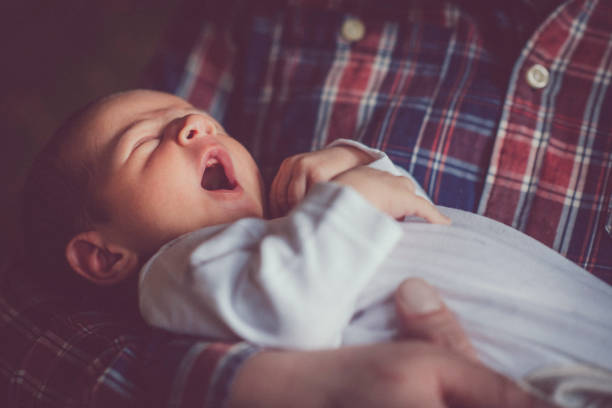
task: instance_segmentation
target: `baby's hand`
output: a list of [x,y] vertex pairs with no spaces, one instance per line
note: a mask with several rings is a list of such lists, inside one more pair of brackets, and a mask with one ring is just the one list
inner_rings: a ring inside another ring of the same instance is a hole
[[269,200],[271,216],[278,217],[286,214],[298,203],[304,198],[306,194],[315,183],[329,181],[339,174],[355,167],[370,163],[374,160],[370,155],[354,147],[341,145],[327,148],[318,151],[291,156],[283,161],[272,183]]
[[392,174],[364,166],[361,166],[345,172],[335,177],[332,181],[352,187],[378,209],[397,219],[401,219],[406,216],[417,216],[435,224],[450,224],[450,219],[439,212],[435,206],[425,199],[416,195],[414,184],[406,177],[392,175]]

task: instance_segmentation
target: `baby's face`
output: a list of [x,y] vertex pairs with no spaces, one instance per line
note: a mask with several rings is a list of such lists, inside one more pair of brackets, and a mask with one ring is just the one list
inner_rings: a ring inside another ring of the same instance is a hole
[[85,141],[69,148],[74,157],[89,157],[94,163],[97,196],[109,209],[111,221],[96,227],[113,240],[143,255],[149,255],[164,243],[182,234],[202,227],[229,222],[245,217],[263,217],[263,191],[260,173],[252,157],[241,144],[229,136],[213,118],[176,96],[157,92],[139,90],[113,96],[96,107],[81,125],[79,139]]

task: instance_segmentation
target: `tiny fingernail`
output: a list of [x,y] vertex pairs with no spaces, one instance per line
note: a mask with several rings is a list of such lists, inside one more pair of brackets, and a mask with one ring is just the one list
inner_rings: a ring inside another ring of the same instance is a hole
[[416,315],[431,313],[440,310],[442,307],[442,302],[436,290],[424,281],[421,279],[416,278],[414,279],[409,279],[400,286],[399,291],[399,298],[403,306],[405,312]]

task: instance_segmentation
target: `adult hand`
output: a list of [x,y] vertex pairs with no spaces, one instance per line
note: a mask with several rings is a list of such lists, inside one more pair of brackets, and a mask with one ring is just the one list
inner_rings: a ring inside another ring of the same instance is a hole
[[402,325],[402,332],[407,339],[420,339],[456,352],[476,361],[476,354],[467,335],[450,309],[448,309],[441,299],[437,291],[423,280],[419,278],[408,278],[397,289],[395,295],[395,302],[397,314]]
[[229,407],[289,407],[302,408],[325,407],[378,408],[443,407],[552,408],[548,404],[527,394],[509,380],[477,363],[443,347],[419,341],[407,341],[356,347],[347,347],[334,350],[301,352],[291,351],[270,351],[262,352],[246,362],[234,381],[230,394]]
[[[333,406],[362,408],[371,407],[389,408],[430,407],[480,407],[553,408],[548,404],[530,395],[517,387],[513,382],[481,365],[472,358],[465,358],[474,355],[467,338],[450,312],[442,303],[434,290],[421,280],[406,280],[398,290],[396,299],[403,326],[411,336],[416,335],[437,344],[413,340],[331,350],[302,352],[290,351],[264,351],[247,361],[238,374],[231,389],[229,407],[324,407]],[[457,347],[455,340],[462,344]]]
[[278,217],[284,215],[303,199],[306,194],[315,183],[328,181],[344,171],[369,163],[373,160],[370,155],[354,147],[339,145],[312,152],[295,155],[288,158],[283,161],[271,185],[269,198],[271,217]]

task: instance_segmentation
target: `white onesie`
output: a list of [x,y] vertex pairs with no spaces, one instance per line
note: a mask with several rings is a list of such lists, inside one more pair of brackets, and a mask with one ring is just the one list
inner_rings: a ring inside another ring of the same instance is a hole
[[[444,301],[458,317],[484,364],[515,379],[526,379],[547,393],[567,393],[554,401],[569,406],[582,406],[600,397],[599,407],[612,402],[612,381],[607,370],[612,370],[612,288],[552,250],[524,234],[493,220],[464,211],[441,207],[440,211],[452,219],[452,225],[433,225],[412,217],[400,223],[380,212],[351,188],[332,183],[320,183],[315,186],[300,205],[287,216],[272,220],[248,218],[229,224],[207,227],[179,237],[162,247],[143,267],[140,278],[139,301],[142,315],[149,324],[172,331],[203,336],[212,340],[244,340],[264,346],[300,349],[317,349],[376,342],[395,338],[397,327],[392,297],[399,283],[409,277],[420,277],[439,289]],[[400,174],[384,153],[348,141],[339,141],[368,150],[377,160],[370,166]],[[578,386],[567,391],[568,381],[575,385],[578,379]]]

